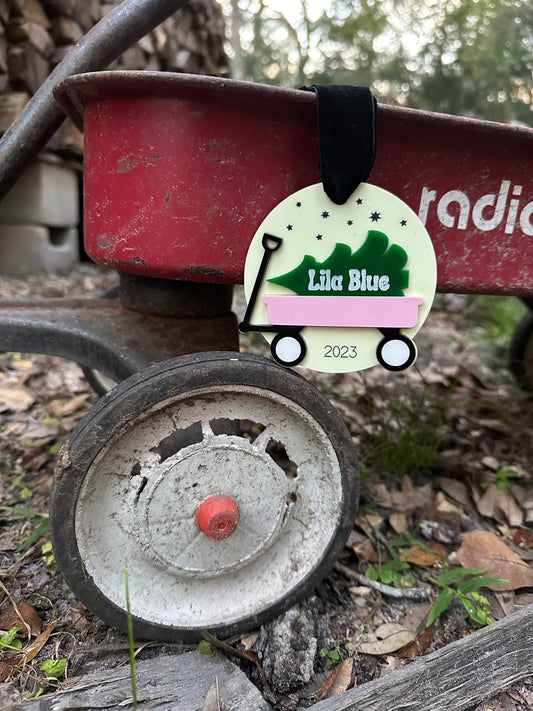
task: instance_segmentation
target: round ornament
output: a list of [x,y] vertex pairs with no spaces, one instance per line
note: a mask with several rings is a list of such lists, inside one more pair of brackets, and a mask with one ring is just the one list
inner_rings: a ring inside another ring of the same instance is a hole
[[321,184],[309,186],[289,196],[276,206],[263,221],[252,240],[246,259],[244,285],[248,306],[241,328],[242,332],[259,331],[270,342],[272,355],[277,362],[286,366],[300,365],[324,372],[352,372],[379,364],[390,370],[404,370],[416,360],[417,352],[413,338],[429,314],[436,288],[436,260],[430,237],[416,214],[398,197],[374,185],[362,182],[343,205],[334,204],[327,196]]

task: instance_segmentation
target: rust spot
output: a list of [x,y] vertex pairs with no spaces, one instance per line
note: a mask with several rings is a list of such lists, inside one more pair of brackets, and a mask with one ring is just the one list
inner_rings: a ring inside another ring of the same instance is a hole
[[136,257],[133,257],[128,261],[132,264],[137,265],[148,266],[146,261],[140,257],[138,256],[134,256]]
[[198,266],[183,267],[182,270],[185,273],[192,276],[213,277],[219,277],[223,274],[223,270],[217,268],[206,266]]
[[152,161],[161,160],[162,156],[158,155],[149,156],[144,158],[136,157],[131,153],[118,159],[117,164],[117,173],[125,173],[130,171],[142,164]]

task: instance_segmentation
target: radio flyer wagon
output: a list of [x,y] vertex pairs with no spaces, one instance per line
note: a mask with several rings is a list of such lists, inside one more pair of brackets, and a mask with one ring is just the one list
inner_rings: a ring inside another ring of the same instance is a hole
[[[320,181],[314,94],[215,78],[144,72],[98,72],[119,53],[185,3],[177,0],[127,0],[90,32],[54,72],[0,143],[0,194],[4,194],[60,122],[62,114],[51,93],[85,133],[84,234],[86,252],[97,262],[119,271],[120,298],[69,302],[55,300],[0,303],[0,346],[2,350],[35,351],[70,358],[119,382],[81,421],[59,456],[49,505],[55,555],[64,577],[82,601],[110,624],[126,627],[124,569],[128,565],[135,634],[167,640],[197,638],[203,628],[223,634],[250,629],[290,606],[326,574],[344,544],[355,515],[358,493],[357,457],[349,433],[332,405],[304,378],[266,359],[238,352],[238,324],[230,310],[232,285],[241,283],[248,244],[263,216],[291,192]],[[418,213],[432,237],[438,261],[438,288],[442,291],[533,296],[533,130],[385,106],[378,107],[379,143],[371,181],[398,195]]]

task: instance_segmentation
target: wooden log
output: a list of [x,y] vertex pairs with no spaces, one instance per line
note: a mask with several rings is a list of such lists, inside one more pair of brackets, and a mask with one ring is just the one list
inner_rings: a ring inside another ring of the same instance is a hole
[[31,98],[27,92],[11,92],[0,96],[0,135],[4,133]]
[[80,25],[74,19],[63,16],[53,17],[52,24],[51,34],[56,46],[71,45],[75,44],[83,37],[84,33]]
[[43,8],[50,17],[62,16],[67,17],[73,17],[75,9],[77,4],[77,0],[41,0]]
[[313,705],[313,711],[396,711],[403,709],[415,711],[461,711],[490,697],[516,682],[533,674],[533,605],[528,605],[521,610],[467,637],[457,641],[427,656],[411,662],[404,668],[332,698]]
[[41,85],[46,79],[50,72],[50,64],[42,55],[27,42],[13,45],[8,49],[7,63],[10,80],[13,87],[19,91],[27,91],[32,95],[36,92]]
[[7,63],[7,41],[5,36],[0,31],[0,75],[7,74],[8,70]]
[[0,26],[7,23],[9,18],[10,12],[7,2],[7,0],[0,0]]
[[50,21],[41,4],[38,0],[7,0],[8,7],[11,11],[12,15],[24,17],[27,20],[39,24],[48,29],[50,26]]
[[46,28],[39,24],[22,18],[15,18],[6,25],[6,35],[9,42],[16,43],[26,42],[39,52],[43,57],[48,58],[53,54],[55,47],[54,41]]
[[[257,688],[250,682],[242,671],[218,654],[211,658],[205,658],[195,651],[176,656],[164,656],[136,663],[138,708],[145,708],[151,711],[200,711],[207,707],[206,698],[211,697],[210,709],[231,709],[235,711],[271,711],[271,706],[265,701]],[[50,696],[44,696],[24,703],[24,711],[70,711],[74,709],[97,709],[130,707],[132,699],[130,672],[128,665],[118,669],[98,671],[88,674],[72,688]]]
[[74,10],[73,16],[80,25],[85,33],[89,31],[101,17],[101,10],[99,0],[77,0]]

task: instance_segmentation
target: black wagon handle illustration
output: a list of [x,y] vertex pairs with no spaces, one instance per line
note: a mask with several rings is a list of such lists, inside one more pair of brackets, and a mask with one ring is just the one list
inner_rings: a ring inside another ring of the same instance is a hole
[[244,318],[239,327],[242,332],[268,332],[276,334],[271,342],[271,354],[275,361],[284,366],[295,366],[303,360],[308,349],[301,332],[304,327],[376,327],[383,336],[376,349],[377,360],[385,368],[392,371],[402,370],[412,365],[417,358],[417,349],[412,339],[401,333],[399,329],[415,326],[418,318],[418,308],[424,301],[421,297],[391,296],[326,296],[286,294],[270,294],[262,296],[262,301],[266,304],[269,324],[252,324],[251,320],[272,254],[282,246],[283,239],[265,232],[261,243],[264,251],[254,283]]
[[264,251],[251,293],[243,320],[238,326],[242,333],[252,332],[270,332],[276,334],[271,343],[271,354],[275,361],[281,365],[291,367],[300,363],[306,355],[307,349],[305,341],[301,335],[302,326],[288,326],[268,324],[257,325],[250,323],[257,300],[272,254],[282,246],[283,239],[269,233],[264,233],[261,243]]

